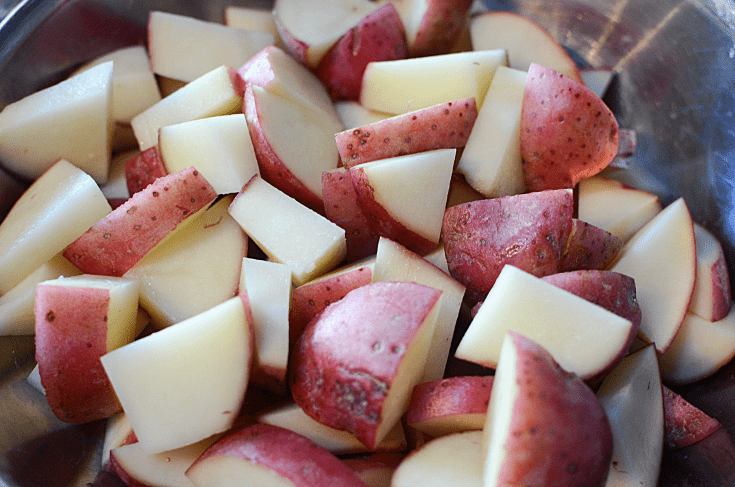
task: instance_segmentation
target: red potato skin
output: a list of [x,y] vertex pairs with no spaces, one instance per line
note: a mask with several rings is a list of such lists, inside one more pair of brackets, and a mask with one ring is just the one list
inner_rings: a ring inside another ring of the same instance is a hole
[[420,384],[414,387],[406,416],[406,425],[411,426],[430,419],[454,415],[477,414],[486,414],[494,376],[455,376]]
[[393,4],[387,3],[365,17],[353,28],[346,33],[330,48],[314,70],[315,74],[322,82],[333,100],[359,100],[363,74],[368,63],[376,61],[385,61],[405,59],[408,54],[403,24]]
[[620,238],[600,228],[577,219],[573,219],[570,235],[561,257],[559,272],[578,270],[606,269],[613,261],[624,244]]
[[423,256],[437,248],[437,243],[431,241],[411,230],[401,223],[394,219],[391,215],[375,198],[374,189],[371,185],[368,177],[360,166],[348,169],[356,193],[358,203],[363,212],[367,216],[367,220],[370,227],[376,234],[390,239]]
[[473,304],[484,299],[505,264],[511,264],[538,277],[558,272],[562,250],[571,230],[573,206],[573,198],[568,190],[550,190],[546,191],[509,196],[493,199],[486,199],[454,206],[446,210],[441,233],[450,274],[467,288],[466,298]]
[[295,402],[311,417],[323,424],[352,433],[372,451],[380,440],[376,436],[376,431],[381,421],[383,406],[403,357],[424,320],[441,295],[440,291],[416,283],[394,282],[378,282],[352,290],[342,300],[329,306],[309,324],[292,351],[290,385]]
[[345,258],[346,262],[353,262],[374,255],[377,251],[380,236],[370,228],[367,218],[358,203],[357,196],[349,172],[342,170],[338,171],[325,171],[322,175],[322,196],[324,203],[325,217],[345,230],[345,236],[347,249]]
[[683,397],[666,387],[662,385],[664,402],[665,436],[664,444],[668,449],[673,450],[689,446],[702,440],[723,427],[717,420],[711,417],[687,401]]
[[243,96],[243,108],[261,175],[264,180],[319,214],[324,216],[324,204],[322,199],[306,187],[282,162],[269,142],[260,121],[257,98],[253,91],[251,83],[246,83]]
[[573,188],[580,180],[597,174],[609,164],[618,152],[619,136],[618,123],[609,108],[588,88],[581,83],[552,69],[535,64],[531,64],[523,100],[520,138],[521,154],[526,185],[529,191],[538,191],[548,189]]
[[327,306],[340,300],[349,292],[357,288],[370,284],[372,280],[372,270],[368,267],[361,267],[343,274],[336,275],[330,278],[300,285],[293,290],[289,315],[289,320],[291,343],[295,343],[311,320],[321,313]]
[[182,222],[210,204],[218,197],[217,193],[201,174],[195,168],[192,167],[159,179],[134,195],[122,205],[115,209],[69,246],[64,252],[64,256],[84,273],[120,277],[152,249]]
[[349,468],[353,470],[364,483],[369,487],[389,487],[388,483],[380,483],[381,479],[389,480],[393,473],[400,463],[406,457],[406,453],[398,452],[378,452],[366,457],[346,458],[342,460]]
[[718,321],[724,319],[728,314],[732,305],[732,297],[730,285],[728,266],[722,253],[713,266],[712,276],[713,280],[712,287],[716,291],[713,297],[713,310],[712,321]]
[[241,429],[237,429],[225,435],[205,450],[187,471],[187,476],[209,458],[220,456],[234,456],[273,470],[278,475],[291,481],[295,485],[302,487],[365,487],[365,485],[349,467],[327,450],[305,437],[287,429],[264,423],[256,423]]
[[157,145],[127,160],[125,166],[126,182],[130,196],[142,190],[159,178],[166,176],[168,172],[164,164]]
[[41,379],[49,406],[58,419],[66,423],[79,424],[106,418],[120,412],[122,408],[103,368],[100,357],[107,353],[107,318],[109,302],[109,290],[102,289],[49,286],[41,284],[37,287],[35,306],[36,325],[35,332],[36,355]]
[[409,53],[411,57],[420,57],[447,53],[454,45],[465,26],[469,9],[472,4],[472,0],[428,0],[428,8],[422,20],[423,24],[420,28],[412,46],[410,46]]
[[548,487],[605,486],[611,460],[613,443],[611,428],[603,408],[591,389],[577,376],[562,369],[546,350],[531,340],[511,331],[517,354],[516,371],[517,395],[513,401],[513,415],[510,426],[511,430],[505,446],[508,455],[500,470],[497,485],[541,485]]
[[394,117],[357,128],[343,131],[335,135],[342,165],[348,168],[371,161],[443,148],[460,148],[465,146],[477,117],[477,108],[474,97],[441,104]]

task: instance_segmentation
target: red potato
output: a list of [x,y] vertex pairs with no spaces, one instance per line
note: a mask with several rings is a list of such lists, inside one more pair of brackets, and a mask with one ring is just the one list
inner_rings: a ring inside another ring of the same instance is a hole
[[474,302],[481,301],[493,285],[504,265],[510,264],[540,277],[558,272],[562,251],[572,226],[573,199],[570,190],[551,190],[546,191],[481,200],[451,207],[445,213],[442,229],[442,238],[451,275],[467,287],[467,296]]
[[64,256],[84,273],[114,276],[121,276],[187,220],[197,215],[212,203],[218,194],[194,167],[161,178],[134,195],[125,203],[106,216],[64,250]]
[[469,98],[441,104],[396,116],[354,129],[346,130],[335,135],[342,165],[349,168],[366,162],[436,149],[464,147],[477,117],[477,107],[474,99]]
[[157,145],[142,152],[127,160],[125,164],[125,173],[128,191],[131,196],[144,189],[158,178],[163,177],[169,174],[164,164]]
[[370,228],[367,217],[358,203],[357,196],[349,173],[344,167],[329,171],[325,171],[322,175],[322,196],[324,203],[325,216],[330,220],[345,230],[345,235],[347,248],[346,261],[351,262],[374,255],[377,250],[379,235]]
[[[320,214],[324,214],[321,177],[324,171],[334,169],[338,166],[339,156],[334,141],[334,134],[342,129],[341,123],[337,123],[329,113],[315,110],[311,108],[273,94],[262,88],[248,83],[245,89],[243,107],[261,174],[263,179],[309,208]],[[283,131],[285,126],[299,127],[303,130]]]
[[253,320],[247,295],[241,294],[179,323],[144,337],[101,356],[104,369],[144,450],[149,453],[159,453],[183,447],[228,430],[233,426],[243,405],[255,356],[255,334]]
[[406,417],[406,425],[433,437],[437,437],[458,432],[483,429],[486,417],[493,380],[493,376],[457,376],[419,384],[413,389]]
[[232,431],[215,442],[186,470],[186,475],[197,487],[233,487],[242,485],[246,482],[251,485],[270,486],[292,485],[296,487],[366,487],[352,470],[331,453],[304,437],[292,431],[272,425],[257,423],[242,429]]
[[722,246],[716,237],[702,226],[695,223],[694,228],[697,259],[695,286],[689,307],[690,311],[710,321],[716,322],[724,318],[729,313],[732,303],[729,274]]
[[392,4],[386,4],[366,16],[354,27],[345,33],[326,53],[314,71],[317,76],[322,82],[333,100],[358,100],[361,90],[363,73],[368,63],[375,61],[385,61],[406,58],[408,52],[403,24]]
[[467,21],[467,17],[472,1],[468,0],[390,0],[396,7],[406,28],[406,34],[410,57],[418,57],[448,53],[459,37]]
[[618,150],[618,124],[610,109],[589,89],[580,82],[549,68],[533,63],[529,68],[521,116],[521,131],[520,140],[524,174],[528,191],[537,191],[547,189],[572,188],[582,179],[598,174],[612,161]]
[[121,405],[104,371],[100,357],[112,350],[133,341],[135,335],[139,282],[128,279],[82,275],[48,281],[37,285],[35,306],[36,326],[36,359],[39,365],[40,378],[51,410],[62,421],[75,424],[93,421],[109,417],[121,411]]
[[611,271],[603,270],[578,270],[576,271],[562,272],[542,277],[543,280],[596,304],[630,321],[633,325],[630,340],[631,345],[641,322],[641,311],[636,298],[636,291],[634,279],[626,275]]
[[416,283],[380,282],[354,289],[338,302],[327,307],[306,329],[292,351],[290,384],[294,399],[311,417],[326,425],[351,432],[371,450],[375,448],[405,412],[411,391],[421,377],[434,330],[441,292]]
[[573,219],[570,235],[562,254],[559,267],[559,272],[588,269],[606,269],[614,260],[623,245],[622,240],[613,234],[578,219]]
[[311,320],[324,310],[327,306],[340,300],[349,292],[354,289],[371,283],[372,277],[372,271],[370,267],[360,266],[347,271],[329,275],[296,287],[292,293],[289,317],[290,335],[294,344]]
[[312,69],[316,68],[328,50],[347,32],[354,27],[365,17],[380,7],[377,3],[366,0],[323,0],[319,2],[306,3],[299,0],[277,0],[274,5],[273,12],[274,22],[287,51],[299,62]]
[[604,486],[607,477],[613,450],[613,440],[610,424],[600,402],[589,387],[577,376],[562,369],[544,348],[524,336],[511,332],[506,335],[492,390],[486,426],[487,450],[484,473],[484,485],[490,487],[512,485],[541,485],[548,487],[577,485],[592,486]]
[[350,174],[357,196],[358,203],[368,218],[368,223],[377,234],[391,239],[420,254],[426,254],[434,250],[439,242],[442,223],[456,153],[456,149],[440,149],[374,161],[350,168]]
[[437,321],[428,356],[420,382],[432,381],[444,377],[446,367],[465,290],[464,286],[449,276],[447,272],[425,258],[420,256],[401,245],[389,239],[381,237],[376,255],[372,276],[373,282],[386,281],[415,282],[442,291],[442,299],[437,317]]
[[312,107],[319,111],[329,114],[337,122],[339,117],[328,93],[323,85],[314,73],[298,62],[291,56],[276,46],[269,46],[254,56],[238,69],[238,74],[244,84],[250,83],[263,88],[272,93],[291,100],[301,105]]
[[665,435],[664,445],[671,450],[685,447],[700,441],[716,431],[722,428],[721,423],[687,401],[681,396],[665,386],[662,386],[664,403]]

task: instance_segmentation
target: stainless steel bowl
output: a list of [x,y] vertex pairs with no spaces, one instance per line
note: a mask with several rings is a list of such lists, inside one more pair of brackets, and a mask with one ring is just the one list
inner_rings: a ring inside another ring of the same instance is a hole
[[[606,98],[622,126],[637,131],[638,148],[630,163],[630,183],[658,194],[664,205],[683,195],[695,219],[714,232],[724,244],[731,274],[735,275],[735,0],[484,0],[489,9],[515,10],[536,20],[573,53],[577,62],[594,67],[615,69],[617,76]],[[148,11],[154,8],[221,22],[226,5],[245,5],[268,8],[270,0],[149,0],[26,0],[14,7],[0,23],[0,108],[42,87],[58,81],[80,63],[118,47],[143,42]],[[68,426],[58,422],[48,410],[43,397],[24,382],[33,365],[33,337],[4,337],[0,339],[0,486],[48,486],[84,485],[97,477],[102,424]],[[735,365],[731,363],[711,378],[696,385],[675,389],[690,401],[721,421],[725,429],[694,446],[664,456],[660,486],[708,486],[735,485],[735,448],[730,438],[735,432]],[[0,219],[4,215],[25,185],[0,171]],[[15,2],[0,2],[0,15],[4,15]],[[102,475],[96,483],[114,485],[114,479]]]

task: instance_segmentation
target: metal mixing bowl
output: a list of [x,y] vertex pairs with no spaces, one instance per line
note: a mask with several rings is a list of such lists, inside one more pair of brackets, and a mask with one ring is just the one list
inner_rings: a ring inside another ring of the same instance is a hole
[[[731,275],[735,273],[735,0],[485,0],[491,9],[515,10],[538,21],[584,65],[613,69],[618,73],[606,98],[623,128],[635,129],[639,145],[629,167],[630,183],[658,194],[664,205],[683,195],[695,219],[711,230],[724,242]],[[26,0],[10,11],[15,1],[0,2],[0,16],[10,12],[0,23],[0,108],[44,86],[59,81],[80,63],[118,47],[143,42],[148,9],[163,10],[221,22],[226,5],[245,5],[268,8],[269,0],[149,0]],[[0,339],[0,486],[48,486],[84,485],[97,477],[99,441],[105,425],[65,426],[49,413],[44,398],[24,381],[33,366],[33,337],[4,337]],[[696,445],[664,456],[660,486],[708,486],[735,485],[735,449],[730,439],[735,432],[735,365],[729,364],[714,377],[695,385],[675,389],[690,401],[721,421],[725,429]],[[0,171],[0,219],[25,186]],[[98,477],[98,484],[115,480]]]

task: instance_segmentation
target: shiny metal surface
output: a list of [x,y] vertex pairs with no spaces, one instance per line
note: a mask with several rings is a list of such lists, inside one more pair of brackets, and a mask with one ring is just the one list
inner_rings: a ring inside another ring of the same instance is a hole
[[[636,129],[639,147],[630,162],[630,183],[657,193],[665,204],[683,195],[696,219],[723,239],[732,276],[735,270],[735,0],[485,0],[488,8],[517,11],[538,21],[584,65],[613,68],[618,74],[606,98],[623,128]],[[270,1],[218,0],[198,2],[183,0],[25,0],[0,23],[0,107],[60,79],[78,64],[117,47],[142,42],[149,8],[187,14],[205,19],[221,20],[225,5],[237,4],[269,7]],[[33,341],[30,337],[0,338],[0,487],[83,485],[96,477],[99,440],[104,424],[68,427],[51,417],[43,397],[27,385],[24,379],[33,366]],[[665,456],[660,486],[708,486],[735,485],[735,451],[731,439],[735,433],[735,366],[731,364],[703,383],[676,390],[723,423],[726,429],[695,446]],[[0,218],[24,186],[0,172]],[[3,1],[0,15],[12,4]]]

